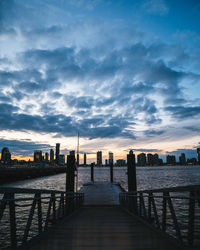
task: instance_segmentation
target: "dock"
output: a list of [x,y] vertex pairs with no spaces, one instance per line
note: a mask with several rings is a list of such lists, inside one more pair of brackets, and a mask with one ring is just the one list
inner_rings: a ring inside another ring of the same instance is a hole
[[174,250],[181,249],[170,241],[165,237],[159,234],[143,223],[142,223],[140,219],[123,210],[119,203],[119,193],[123,191],[117,183],[96,183],[89,183],[83,186],[83,187],[80,191],[85,193],[85,203],[81,210],[80,210],[68,218],[63,219],[59,224],[55,226],[43,237],[41,237],[39,242],[28,249],[33,250],[46,249],[59,250],[65,249],[82,250],[90,249],[99,250],[108,250],[112,249],[119,250],[133,249],[138,250],[146,250],[144,249],[153,250]]
[[[199,220],[200,214],[200,185],[166,188],[150,190],[137,190],[135,159],[132,150],[127,157],[128,193],[120,186],[120,183],[113,183],[113,165],[110,166],[110,182],[95,182],[93,164],[91,167],[91,181],[84,184],[78,192],[74,192],[75,184],[75,155],[68,155],[67,160],[66,185],[65,191],[55,190],[14,188],[6,187],[0,187],[0,225],[5,237],[0,236],[0,248],[2,249],[59,250],[111,250],[191,250],[195,250],[200,249],[200,224]],[[9,227],[6,227],[6,222]]]

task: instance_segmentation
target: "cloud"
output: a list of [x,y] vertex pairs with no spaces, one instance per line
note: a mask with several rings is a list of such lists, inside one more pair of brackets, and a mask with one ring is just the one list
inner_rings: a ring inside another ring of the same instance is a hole
[[148,0],[150,1],[146,1],[143,5],[144,6],[142,6],[145,11],[151,14],[154,14],[162,16],[168,14],[169,10],[169,9],[163,0]]
[[11,153],[12,154],[22,156],[33,156],[34,149],[35,150],[49,151],[52,147],[53,148],[51,145],[47,144],[43,144],[37,143],[27,140],[8,140],[1,138],[0,137],[0,142],[1,148],[6,147],[8,147]]
[[107,138],[121,137],[125,137],[134,138],[133,132],[126,131],[126,127],[129,122],[125,121],[120,123],[114,122],[114,120],[110,119],[105,120],[105,116],[94,117],[90,119],[84,118],[77,120],[69,116],[61,115],[45,115],[41,116],[37,115],[30,115],[18,113],[19,109],[15,106],[7,104],[0,104],[1,113],[0,116],[1,121],[0,129],[5,130],[12,130],[33,131],[47,133],[57,133],[66,136],[76,136],[78,130],[80,132],[82,137],[88,137],[92,139],[97,138],[102,138],[109,137]]
[[198,116],[200,115],[200,106],[191,106],[193,107],[187,106],[189,107],[183,106],[167,106],[166,108],[165,106],[165,111],[167,111],[171,113],[174,118],[184,120],[182,119],[186,119]]
[[153,137],[159,135],[161,135],[166,132],[163,130],[147,130],[143,132],[145,133],[144,134],[150,137]]

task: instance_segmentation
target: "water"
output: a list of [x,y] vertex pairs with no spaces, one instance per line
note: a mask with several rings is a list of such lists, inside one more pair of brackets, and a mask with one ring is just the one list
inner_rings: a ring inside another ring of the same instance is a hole
[[[194,185],[200,185],[200,166],[164,166],[160,167],[138,167],[136,171],[137,173],[137,184],[138,190],[154,189],[161,188],[181,186]],[[52,176],[42,177],[35,179],[20,181],[5,185],[4,186],[27,188],[47,189],[54,190],[58,190],[65,191],[65,174],[59,174]],[[127,167],[114,167],[114,181],[120,183],[127,190]],[[94,168],[94,181],[109,181],[110,175],[109,168],[105,167],[99,168]],[[90,167],[83,167],[78,169],[78,189],[80,189],[82,185],[90,180]]]

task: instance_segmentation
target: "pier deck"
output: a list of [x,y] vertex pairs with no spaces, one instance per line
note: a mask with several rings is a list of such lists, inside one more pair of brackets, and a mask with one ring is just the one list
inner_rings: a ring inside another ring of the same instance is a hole
[[73,214],[70,218],[65,218],[51,230],[45,236],[41,238],[39,243],[29,248],[32,250],[46,249],[59,250],[57,249],[87,250],[91,249],[98,250],[124,250],[128,249],[143,250],[147,249],[150,250],[169,250],[181,249],[175,246],[164,237],[142,223],[140,219],[127,213],[119,206],[118,199],[118,193],[122,191],[118,185],[107,183],[96,183],[96,184],[84,186],[81,191],[85,191],[86,206],[77,213]]

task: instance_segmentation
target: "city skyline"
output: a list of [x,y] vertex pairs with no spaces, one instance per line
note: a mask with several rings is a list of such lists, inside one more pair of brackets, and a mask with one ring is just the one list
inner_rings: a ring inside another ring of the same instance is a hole
[[1,0],[0,5],[0,86],[1,90],[0,97],[1,116],[0,133],[0,146],[9,148],[13,157],[20,159],[32,159],[34,150],[40,149],[48,153],[58,141],[62,145],[60,151],[64,154],[77,148],[77,133],[80,132],[80,159],[84,160],[81,152],[87,152],[87,162],[93,161],[96,157],[96,151],[101,150],[104,156],[111,149],[116,159],[125,159],[128,151],[133,148],[137,155],[141,153],[156,153],[165,157],[169,154],[179,156],[184,152],[188,158],[196,157],[196,150],[200,145],[200,129],[199,125],[200,111],[199,86],[200,82],[200,60],[199,56],[200,28],[197,21],[200,13],[200,4],[196,1],[147,0],[125,1],[84,0],[64,1],[47,0],[43,1],[34,0],[30,3],[24,0]]
[[[49,152],[44,152],[38,149],[33,152],[34,154],[33,159],[26,161],[23,160],[21,163],[26,164],[26,163],[31,164],[29,163],[43,164],[41,165],[47,164],[53,166],[59,165],[63,165],[67,163],[67,155],[74,155],[75,157],[77,166],[81,165],[85,165],[96,164],[97,166],[110,165],[116,164],[121,165],[126,164],[126,159],[115,158],[113,152],[110,151],[106,153],[102,154],[102,151],[96,151],[96,161],[92,157],[87,162],[87,153],[83,152],[80,154],[74,150],[69,151],[66,155],[61,153],[60,148],[60,143],[56,143],[55,150],[55,155],[52,147]],[[151,152],[145,153],[143,152],[139,154],[135,154],[134,150],[131,149],[128,153],[130,154],[134,154],[136,158],[137,166],[158,166],[178,164],[183,165],[196,165],[200,164],[200,148],[197,148],[196,152],[196,156],[189,158],[182,151],[181,155],[171,155],[169,154],[164,157],[156,153],[155,154],[149,153]],[[11,157],[12,155],[7,147],[3,147],[0,155],[1,157],[0,163],[4,165],[10,165],[8,164],[14,165],[20,162],[18,159]],[[127,153],[126,158],[127,158],[128,154]],[[104,159],[105,165],[103,162]]]

